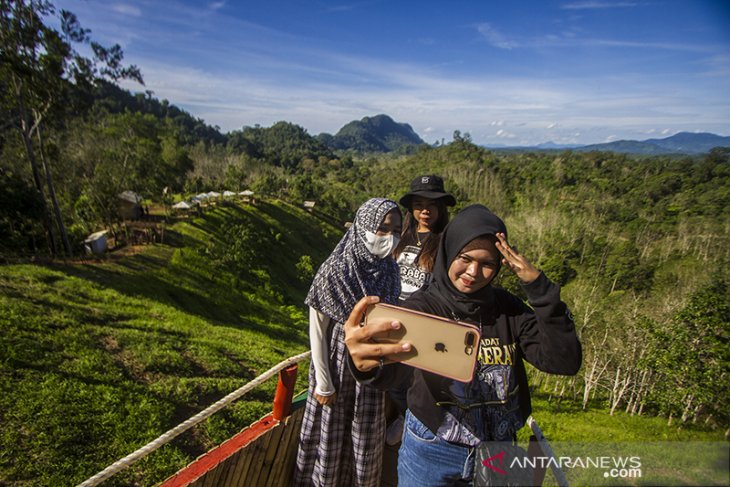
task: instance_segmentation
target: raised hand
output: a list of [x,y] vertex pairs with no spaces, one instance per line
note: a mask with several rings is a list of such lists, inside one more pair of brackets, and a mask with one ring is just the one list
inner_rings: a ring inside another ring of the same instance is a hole
[[539,277],[540,271],[531,264],[527,259],[508,244],[504,233],[497,233],[496,236],[498,240],[495,245],[502,255],[502,264],[508,267],[511,271],[515,273],[522,283],[529,284]]

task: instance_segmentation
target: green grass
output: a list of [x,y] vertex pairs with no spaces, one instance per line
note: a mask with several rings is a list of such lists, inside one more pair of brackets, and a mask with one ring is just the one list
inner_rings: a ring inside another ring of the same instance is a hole
[[[279,202],[263,202],[256,206],[223,205],[207,210],[203,217],[185,219],[166,228],[166,244],[146,246],[140,252],[83,263],[0,265],[0,485],[64,486],[77,484],[140,447],[251,380],[275,364],[308,348],[306,311],[302,303],[309,283],[295,267],[301,256],[309,255],[315,268],[332,250],[342,231],[295,207]],[[698,427],[668,427],[664,418],[629,416],[621,413],[611,416],[599,405],[585,411],[570,401],[552,402],[535,392],[533,414],[551,442],[570,441],[722,441],[722,432],[706,431]],[[270,411],[276,380],[272,380],[109,481],[104,485],[153,485]],[[256,259],[236,254],[248,266],[221,265],[220,252],[231,252],[231,231],[245,227]],[[308,362],[301,364],[297,389],[306,389]],[[520,435],[526,440],[527,428]]]
[[[681,427],[667,425],[667,419],[663,417],[630,415],[620,411],[615,412],[613,416],[609,415],[609,408],[594,404],[585,411],[581,409],[580,403],[567,400],[558,403],[554,401],[549,402],[547,395],[539,392],[532,392],[533,411],[532,415],[549,441],[589,441],[593,442],[640,441],[646,442],[663,441],[724,441],[724,431],[707,429],[700,425],[687,424]],[[526,439],[529,434],[529,428],[524,428],[521,432],[521,438]]]
[[[533,416],[553,449],[557,457],[565,456],[586,458],[607,457],[611,459],[621,457],[639,457],[641,466],[641,477],[631,478],[604,478],[601,468],[568,468],[562,469],[571,485],[727,485],[727,443],[724,437],[724,431],[708,429],[701,425],[668,426],[666,418],[660,417],[630,415],[620,411],[610,415],[607,407],[594,403],[584,412],[579,402],[549,400],[549,395],[533,391]],[[528,426],[519,431],[519,443],[526,447],[531,430]],[[544,485],[558,485],[550,471],[546,476]]]
[[[301,255],[311,255],[315,264],[324,259],[338,237],[339,229],[323,224],[299,209],[280,203],[263,203],[257,207],[225,206],[167,228],[172,245],[148,246],[136,254],[84,264],[18,265],[0,267],[0,483],[31,485],[75,485],[238,388],[283,359],[308,349],[306,317],[302,302],[308,283],[298,280],[295,265]],[[271,380],[233,405],[111,480],[108,485],[149,485],[159,482],[199,455],[270,411],[276,380]],[[248,222],[256,232],[273,235],[266,248],[256,249],[261,258],[255,265],[270,275],[262,281],[252,269],[225,269],[211,261],[204,250],[212,241],[225,241],[226,225],[238,220]],[[298,387],[305,388],[308,362],[302,364]]]

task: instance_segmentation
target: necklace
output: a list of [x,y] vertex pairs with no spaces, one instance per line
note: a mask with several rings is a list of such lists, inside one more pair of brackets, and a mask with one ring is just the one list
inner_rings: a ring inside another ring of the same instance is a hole
[[416,232],[417,239],[417,243],[418,247],[421,247],[422,243],[421,236],[423,233],[424,237],[424,241],[427,239],[430,232]]

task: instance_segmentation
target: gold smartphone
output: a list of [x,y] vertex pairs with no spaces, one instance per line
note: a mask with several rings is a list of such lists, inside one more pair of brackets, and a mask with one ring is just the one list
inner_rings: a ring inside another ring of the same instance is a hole
[[463,382],[470,382],[473,376],[480,340],[480,330],[477,326],[429,314],[382,303],[377,303],[369,306],[366,312],[365,323],[376,318],[383,318],[399,321],[402,325],[400,329],[390,331],[385,335],[379,337],[376,341],[384,343],[396,343],[406,341],[412,344],[411,351],[388,356],[386,362],[402,362],[417,368]]

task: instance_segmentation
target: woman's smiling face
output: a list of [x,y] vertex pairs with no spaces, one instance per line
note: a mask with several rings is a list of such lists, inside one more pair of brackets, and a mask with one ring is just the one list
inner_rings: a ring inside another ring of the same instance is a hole
[[459,253],[449,267],[448,276],[451,282],[456,289],[462,293],[467,294],[473,293],[482,289],[492,281],[499,271],[501,255],[492,241],[485,241],[482,247]]

